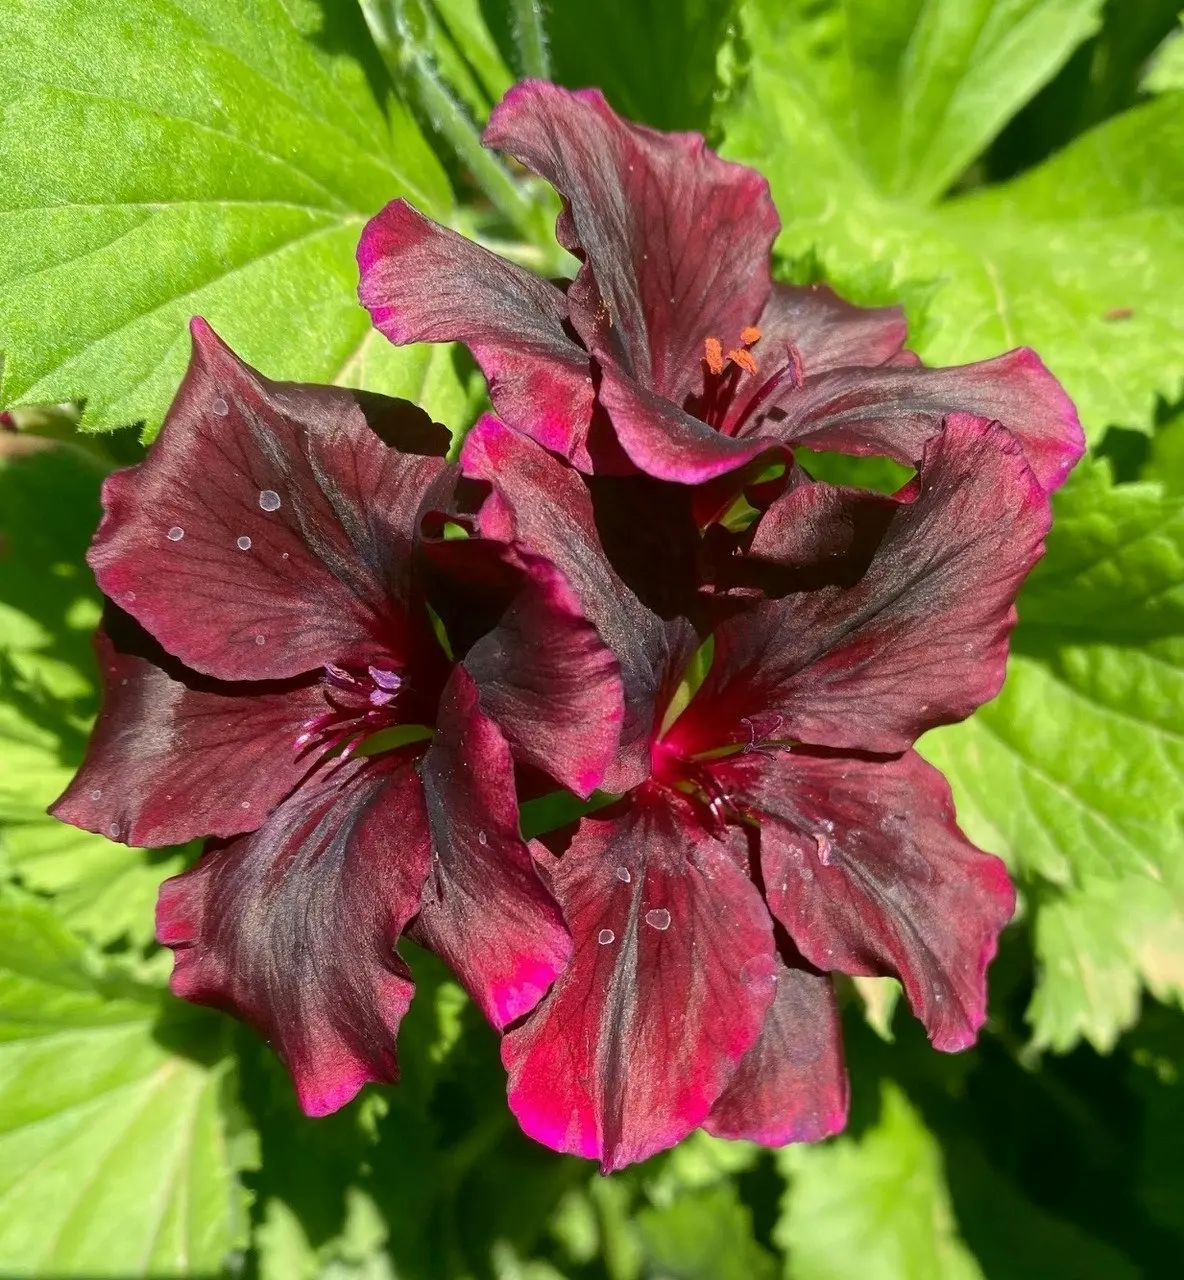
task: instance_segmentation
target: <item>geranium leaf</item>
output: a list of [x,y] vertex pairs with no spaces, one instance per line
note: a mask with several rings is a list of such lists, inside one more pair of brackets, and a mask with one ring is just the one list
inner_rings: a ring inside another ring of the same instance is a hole
[[58,913],[75,929],[102,944],[123,939],[138,947],[152,939],[155,894],[161,879],[181,869],[184,859],[178,851],[154,855],[63,825],[44,811],[65,787],[82,757],[87,727],[97,702],[97,679],[89,636],[99,617],[99,596],[83,557],[99,515],[98,492],[102,471],[91,459],[70,448],[56,447],[0,464],[0,540],[8,552],[0,558],[0,877],[17,878],[29,889],[53,896]]
[[930,281],[925,325],[912,342],[927,361],[948,364],[983,358],[1018,345],[1034,345],[1075,398],[1092,439],[1115,421],[1150,431],[1156,393],[1174,396],[1184,376],[1184,303],[1164,282],[1184,275],[1184,96],[1170,93],[1104,123],[1034,170],[1008,183],[949,199],[938,199],[1006,121],[1095,27],[1098,5],[1087,0],[1009,0],[894,6],[848,5],[753,0],[745,10],[745,29],[753,54],[748,83],[722,113],[728,153],[767,172],[785,225],[778,247],[789,256],[815,255],[838,288],[857,293],[874,276],[882,299],[905,293],[904,282]]
[[[184,322],[199,312],[248,360],[274,377],[329,381],[354,361],[371,328],[356,300],[355,246],[366,217],[400,194],[440,217],[450,210],[449,185],[416,126],[389,88],[357,9],[298,0],[251,0],[247,10],[231,0],[139,0],[100,9],[77,0],[32,0],[7,18],[0,56],[0,285],[6,300],[0,323],[4,404],[84,400],[83,427],[104,429],[139,420],[156,427],[184,369],[189,345]],[[408,359],[391,351],[387,363]]]
[[96,968],[79,942],[42,905],[8,890],[0,897],[0,1272],[14,1276],[171,1276],[220,1273],[231,1252],[245,1243],[245,1199],[235,1173],[250,1158],[249,1141],[227,1108],[231,1063],[224,1055],[225,1024],[209,1015],[177,1011],[177,1003],[120,982]]
[[774,1239],[789,1252],[788,1276],[793,1280],[836,1280],[857,1275],[864,1280],[910,1280],[935,1276],[947,1280],[982,1280],[982,1273],[957,1234],[938,1145],[897,1086],[889,1084],[883,1088],[881,1113],[877,1124],[858,1139],[842,1138],[821,1146],[788,1146],[777,1157],[790,1183]]
[[1181,28],[1172,33],[1157,52],[1143,81],[1143,87],[1152,92],[1157,93],[1184,89],[1184,12],[1180,14]]
[[1040,977],[1029,1015],[1037,1044],[1068,1050],[1082,1035],[1104,1050],[1137,1018],[1142,984],[1162,998],[1184,997],[1184,501],[1148,483],[1113,486],[1103,462],[1081,467],[1056,501],[1057,517],[1046,556],[1022,597],[1008,679],[999,698],[966,722],[928,735],[922,748],[953,782],[960,819],[973,839],[1005,857],[1027,887],[1033,911]]

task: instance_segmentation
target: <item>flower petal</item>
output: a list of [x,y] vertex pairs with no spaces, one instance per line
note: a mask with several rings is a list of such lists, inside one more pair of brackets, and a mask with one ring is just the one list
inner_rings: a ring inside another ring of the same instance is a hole
[[779,960],[775,997],[758,1037],[702,1127],[719,1138],[751,1140],[766,1146],[780,1146],[792,1142],[814,1142],[840,1132],[846,1124],[849,1089],[843,1059],[840,1019],[831,979],[800,967],[791,967]]
[[619,369],[606,364],[602,371],[599,398],[609,416],[618,441],[632,462],[647,475],[688,485],[701,484],[742,467],[764,452],[780,453],[785,460],[789,451],[778,448],[776,439],[752,434],[739,439],[722,433],[677,406],[661,394],[648,390]]
[[256,829],[316,763],[316,753],[297,754],[293,746],[304,722],[328,708],[318,682],[253,685],[225,685],[191,671],[165,653],[131,618],[110,607],[104,625],[95,636],[98,665],[104,684],[102,707],[82,767],[50,812],[64,822],[140,847],[162,847],[206,836],[225,837]]
[[513,763],[506,741],[478,705],[478,688],[462,667],[455,670],[441,701],[437,734],[424,758],[421,770],[435,856],[424,888],[421,914],[413,927],[413,937],[443,957],[497,1029],[533,1009],[570,958],[571,942],[558,907],[538,876],[529,850],[519,834]]
[[[716,631],[714,663],[697,697],[674,730],[687,755],[734,741],[774,737],[839,748],[891,753],[907,749],[923,730],[962,719],[997,692],[1002,682],[1018,587],[1041,553],[1050,518],[1048,498],[1034,478],[1013,437],[997,425],[955,414],[942,434],[929,443],[920,475],[899,499],[871,558],[861,542],[882,520],[884,497],[870,494],[845,566],[863,570],[858,578],[804,591],[796,570],[766,572],[765,586],[787,592],[723,623]],[[781,499],[791,514],[774,525],[785,537],[790,558],[798,553],[805,537],[792,516],[817,488],[806,485]],[[775,561],[781,555],[775,536],[762,544],[758,527],[757,547]],[[859,504],[860,495],[848,493],[848,503]]]
[[801,387],[771,398],[744,428],[742,436],[757,434],[818,449],[863,454],[885,454],[907,465],[915,465],[946,416],[959,411],[998,421],[1016,437],[1040,484],[1049,492],[1059,487],[1084,450],[1084,436],[1076,410],[1064,390],[1034,352],[1023,347],[990,360],[953,368],[929,368],[891,363],[877,368],[839,369],[806,379]]
[[422,510],[445,504],[454,474],[442,458],[410,452],[427,446],[443,450],[447,435],[413,405],[341,389],[269,382],[241,362],[201,320],[194,320],[191,364],[157,441],[144,462],[110,476],[104,486],[105,514],[88,557],[102,589],[188,667],[223,680],[280,680],[333,662],[366,664],[404,647],[412,547]]
[[606,1173],[673,1145],[702,1123],[758,1034],[774,995],[775,953],[769,916],[735,852],[663,802],[641,801],[618,813],[607,811],[584,819],[568,850],[553,864],[550,877],[575,941],[574,958],[538,1011],[503,1039],[503,1059],[509,1071],[509,1103],[526,1133],[554,1149],[600,1159]]
[[588,465],[586,438],[592,414],[593,387],[588,354],[568,335],[569,303],[562,290],[424,217],[400,198],[385,207],[366,226],[357,251],[361,275],[359,295],[378,328],[393,343],[461,341],[470,349],[488,380],[491,400],[506,419],[579,465]]
[[1014,914],[1015,894],[1002,861],[973,847],[957,828],[949,788],[941,774],[913,751],[889,760],[810,755],[790,750],[769,759],[758,755],[740,756],[725,770],[732,792],[741,794],[762,815],[760,856],[767,902],[808,961],[820,968],[853,975],[897,975],[936,1048],[953,1052],[971,1045],[986,1016],[986,969],[996,950],[998,934]]
[[756,322],[770,291],[769,257],[779,223],[765,179],[753,170],[721,160],[697,134],[662,133],[620,120],[597,89],[572,92],[541,81],[524,81],[510,90],[491,115],[483,141],[510,154],[554,185],[566,202],[557,227],[558,240],[585,263],[571,289],[573,320],[591,350],[612,355],[640,383],[679,403],[701,387],[703,340],[716,335],[726,346],[737,343],[741,329]]
[[846,366],[877,366],[899,354],[907,337],[907,324],[901,307],[865,308],[846,302],[824,283],[801,287],[776,283],[757,324],[762,334],[754,354],[762,366],[771,356],[779,357],[787,345],[792,343],[799,355],[804,375],[811,376]]
[[392,753],[326,770],[287,799],[257,832],[209,849],[195,868],[162,884],[157,913],[157,938],[176,952],[171,987],[180,997],[226,1010],[250,1022],[275,1047],[292,1074],[303,1109],[310,1115],[324,1115],[347,1103],[367,1081],[394,1081],[398,1075],[393,1041],[412,994],[410,974],[394,949],[407,921],[418,909],[430,852],[421,785],[410,758]]

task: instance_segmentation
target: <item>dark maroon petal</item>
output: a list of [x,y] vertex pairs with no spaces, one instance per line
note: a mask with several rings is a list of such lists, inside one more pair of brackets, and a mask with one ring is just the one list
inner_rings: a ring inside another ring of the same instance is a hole
[[357,251],[361,277],[359,295],[378,328],[392,343],[461,341],[470,349],[488,380],[490,397],[500,414],[552,450],[588,466],[586,438],[592,413],[593,389],[588,354],[568,333],[569,303],[562,290],[430,220],[401,200],[390,203],[366,225]]
[[499,1029],[534,1008],[569,959],[572,944],[557,905],[540,880],[529,851],[519,833],[513,764],[507,743],[479,706],[477,688],[463,668],[456,668],[441,701],[437,734],[422,763],[422,774],[434,854],[413,936],[446,960],[489,1019]]
[[308,750],[298,757],[293,745],[305,722],[328,708],[319,682],[227,686],[188,670],[169,656],[131,619],[111,609],[106,624],[95,636],[98,665],[104,684],[102,705],[81,769],[50,811],[62,821],[133,845],[158,848],[206,836],[226,837],[256,829],[314,765],[318,753]]
[[542,557],[520,550],[515,557],[525,573],[524,587],[496,625],[465,654],[464,666],[479,687],[482,709],[496,722],[512,746],[514,757],[543,770],[564,786],[585,798],[592,795],[618,751],[624,714],[624,697],[619,664],[583,612],[579,601],[562,573]]
[[608,414],[619,443],[634,464],[648,475],[685,484],[701,484],[743,467],[759,455],[776,449],[775,441],[760,435],[737,438],[726,435],[691,415],[660,394],[648,390],[619,369],[605,365],[598,396]]
[[555,459],[536,444],[488,415],[467,436],[461,457],[462,470],[469,476],[490,482],[495,488],[478,516],[484,537],[523,546],[545,557],[561,571],[579,601],[579,608],[617,658],[624,687],[624,719],[621,731],[623,758],[609,789],[622,789],[642,781],[649,773],[648,739],[652,726],[655,698],[670,649],[666,626],[642,604],[612,569],[600,543],[591,496],[579,474]]
[[622,814],[585,818],[567,851],[550,867],[553,886],[575,941],[574,958],[538,1011],[503,1040],[503,1059],[509,1071],[509,1103],[526,1133],[556,1150],[597,1158],[606,1173],[673,1145],[702,1123],[758,1034],[774,995],[775,953],[769,916],[743,866],[743,835],[731,831],[725,844],[664,802],[641,799]]
[[283,803],[257,832],[210,849],[193,869],[162,884],[157,912],[157,937],[176,952],[171,988],[179,997],[229,1011],[251,1023],[276,1049],[293,1075],[302,1108],[310,1115],[324,1115],[347,1103],[366,1082],[397,1080],[394,1038],[412,995],[411,975],[394,949],[408,919],[419,909],[421,888],[431,859],[421,785],[411,760],[393,753],[326,770]]
[[[752,737],[787,739],[838,748],[885,752],[904,751],[926,728],[963,719],[997,692],[1002,682],[1018,587],[1041,553],[1050,518],[1048,501],[1011,436],[995,424],[957,414],[928,446],[920,475],[898,501],[870,494],[861,530],[864,535],[883,517],[883,503],[895,501],[895,511],[858,581],[797,591],[794,571],[785,573],[786,595],[760,604],[716,629],[714,661],[704,685],[673,733],[686,755]],[[804,536],[791,519],[778,522],[794,555]],[[797,489],[779,501],[798,509]],[[782,556],[775,544],[765,546],[772,561]],[[775,586],[778,574],[770,569],[765,585]]]
[[762,335],[753,352],[760,366],[773,359],[779,362],[788,343],[797,349],[804,375],[811,376],[847,366],[876,366],[898,355],[907,337],[907,324],[901,307],[865,308],[848,303],[822,283],[803,287],[776,284],[757,325]]
[[727,1088],[713,1107],[703,1127],[718,1138],[751,1140],[766,1146],[780,1146],[792,1142],[814,1142],[840,1132],[846,1123],[849,1090],[843,1059],[840,1021],[831,978],[779,962],[775,997],[755,1044],[746,1054]]
[[1084,436],[1074,405],[1054,377],[1031,349],[1018,349],[994,359],[952,368],[928,368],[891,363],[879,368],[839,369],[806,380],[802,386],[763,406],[776,411],[765,418],[755,414],[742,434],[772,435],[779,440],[820,449],[862,454],[885,454],[907,465],[915,465],[945,416],[960,411],[1000,422],[1017,438],[1038,480],[1047,491],[1057,489],[1084,450]]
[[104,485],[105,514],[89,556],[101,588],[187,666],[225,681],[286,678],[331,663],[365,665],[405,649],[405,608],[410,595],[411,552],[422,510],[446,505],[454,474],[442,458],[408,452],[426,441],[443,448],[447,435],[411,404],[339,389],[269,382],[242,363],[201,320],[194,320],[192,361],[159,438],[142,464],[113,474]]
[[620,120],[598,90],[569,91],[541,81],[526,81],[512,88],[490,117],[484,143],[507,152],[549,181],[566,200],[557,231],[561,243],[586,262],[569,293],[576,305],[572,319],[590,349],[610,352],[638,381],[678,403],[701,386],[704,340],[715,335],[726,348],[738,344],[741,329],[754,323],[770,294],[769,256],[779,223],[765,179],[750,169],[720,160],[697,134],[665,134]]
[[733,793],[740,793],[761,815],[761,862],[767,902],[805,957],[818,968],[856,975],[894,975],[900,977],[913,1008],[937,1049],[955,1051],[971,1045],[986,1016],[986,968],[995,953],[998,934],[1012,916],[1016,897],[1002,861],[971,846],[958,829],[948,787],[942,775],[913,752],[888,760],[814,756],[784,751],[771,759],[756,755],[739,756],[724,770]]

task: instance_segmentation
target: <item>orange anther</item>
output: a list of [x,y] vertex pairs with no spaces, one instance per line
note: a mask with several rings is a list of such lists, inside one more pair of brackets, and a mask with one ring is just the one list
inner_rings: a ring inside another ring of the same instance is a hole
[[758,370],[757,362],[748,351],[741,349],[732,349],[727,354],[727,358],[740,368],[750,374],[756,374]]
[[752,346],[762,338],[762,332],[757,326],[747,326],[741,329],[740,335],[741,343],[746,346]]
[[725,364],[721,343],[717,338],[707,337],[704,343],[704,360],[711,374],[718,375],[723,372]]

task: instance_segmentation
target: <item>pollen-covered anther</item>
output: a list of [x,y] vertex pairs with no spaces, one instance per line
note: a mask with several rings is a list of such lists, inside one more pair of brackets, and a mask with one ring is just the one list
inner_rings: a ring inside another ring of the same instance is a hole
[[703,359],[710,373],[717,376],[722,373],[725,367],[725,360],[723,354],[722,344],[718,338],[709,337],[704,340],[704,355]]
[[757,326],[746,326],[740,330],[740,337],[741,343],[744,347],[749,348],[756,344],[762,338],[762,332]]
[[757,362],[746,349],[737,348],[730,350],[727,354],[727,359],[741,369],[750,374],[756,374],[758,370]]

